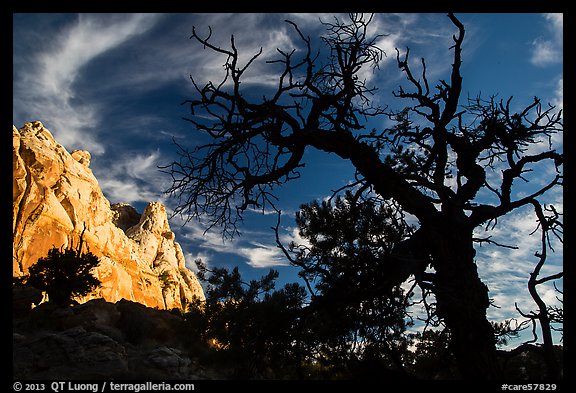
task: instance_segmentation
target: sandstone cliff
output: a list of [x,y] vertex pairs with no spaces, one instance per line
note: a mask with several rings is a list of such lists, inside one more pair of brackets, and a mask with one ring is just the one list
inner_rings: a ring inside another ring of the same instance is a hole
[[194,273],[186,268],[182,250],[169,226],[165,207],[159,202],[150,202],[141,215],[128,204],[111,205],[104,196],[90,167],[90,153],[86,151],[74,151],[70,153],[55,141],[51,133],[40,122],[26,123],[20,130],[13,127],[13,277],[27,274],[29,267],[53,247],[65,247],[78,244],[80,235],[85,226],[84,242],[92,253],[100,257],[101,262],[95,273],[103,284],[96,292],[78,301],[84,302],[94,298],[102,298],[111,302],[126,299],[159,309],[185,308],[195,295],[204,298],[204,293]]

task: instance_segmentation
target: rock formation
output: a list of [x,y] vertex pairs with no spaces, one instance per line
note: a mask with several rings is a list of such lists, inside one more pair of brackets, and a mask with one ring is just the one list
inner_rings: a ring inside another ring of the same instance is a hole
[[[176,380],[219,379],[226,378],[221,370],[203,364],[207,346],[187,333],[187,322],[176,312],[148,308],[141,304],[122,299],[114,304],[100,299],[94,299],[73,307],[60,307],[47,302],[13,318],[13,351],[12,356],[13,376],[14,380],[120,380],[124,379],[139,380]],[[17,288],[15,292],[20,292],[24,288]]]
[[103,284],[95,293],[78,300],[82,303],[94,298],[102,298],[113,303],[124,298],[150,307],[162,309],[184,309],[194,296],[204,297],[203,291],[194,273],[187,268],[182,250],[169,226],[165,207],[159,202],[150,202],[141,215],[128,204],[111,205],[104,196],[89,166],[91,157],[89,152],[76,150],[71,153],[55,141],[52,135],[39,121],[25,124],[20,130],[13,127],[13,276],[18,277],[27,274],[29,267],[53,247],[64,248],[78,245],[82,231],[86,228],[83,239],[89,250],[100,258],[101,262],[94,273]]

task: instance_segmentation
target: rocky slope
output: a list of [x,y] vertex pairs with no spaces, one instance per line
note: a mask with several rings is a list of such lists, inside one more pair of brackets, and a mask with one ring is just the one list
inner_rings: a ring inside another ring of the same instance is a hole
[[184,309],[194,296],[204,297],[203,290],[193,272],[185,266],[184,254],[169,225],[165,207],[159,202],[150,202],[141,215],[128,204],[111,205],[104,196],[90,167],[90,153],[86,151],[67,152],[65,148],[56,142],[50,132],[40,122],[26,123],[20,130],[13,127],[13,276],[18,277],[27,274],[29,267],[53,247],[63,248],[78,245],[81,232],[86,228],[83,239],[89,250],[100,258],[101,262],[94,273],[103,284],[96,292],[82,299],[78,299],[81,303],[96,298],[103,298],[111,303],[124,299],[140,303],[149,307],[163,309]]
[[[177,313],[149,308],[141,304],[122,299],[114,304],[103,299],[94,299],[73,307],[60,307],[48,302],[31,309],[19,308],[13,319],[13,350],[12,354],[13,376],[14,380],[117,380],[121,379],[138,380],[175,380],[222,379],[226,377],[220,371],[204,363],[208,347],[187,333],[187,322]],[[15,287],[14,292],[21,306],[34,298],[32,288]]]

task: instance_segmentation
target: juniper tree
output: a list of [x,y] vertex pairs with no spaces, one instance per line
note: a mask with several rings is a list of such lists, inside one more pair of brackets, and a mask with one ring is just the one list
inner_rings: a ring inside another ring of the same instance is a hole
[[71,303],[76,296],[84,296],[90,293],[100,286],[100,280],[93,275],[93,270],[100,262],[99,258],[91,252],[82,252],[83,239],[83,231],[78,246],[76,249],[71,246],[61,249],[54,247],[49,250],[46,257],[42,257],[33,265],[29,269],[29,276],[27,280],[28,284],[34,287],[47,292],[49,301],[58,304],[67,305]]

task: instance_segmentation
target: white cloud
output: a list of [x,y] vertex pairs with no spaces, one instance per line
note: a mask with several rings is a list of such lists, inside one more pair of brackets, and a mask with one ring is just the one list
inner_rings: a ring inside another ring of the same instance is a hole
[[[552,94],[552,98],[550,100],[550,105],[556,106],[555,107],[551,114],[556,114],[563,110],[563,76],[560,76],[554,83]],[[563,149],[563,131],[554,133],[551,138],[552,148],[556,150],[561,152]],[[545,146],[545,149],[549,149],[549,143],[548,138],[543,138],[543,144],[541,144]],[[528,150],[529,153],[534,154],[534,151]],[[532,147],[536,147],[535,145]]]
[[553,31],[555,34],[559,36],[559,38],[562,38],[563,28],[563,14],[561,13],[547,13],[543,15],[545,19],[550,22],[550,27]]
[[289,265],[289,263],[279,248],[274,245],[268,245],[257,243],[250,243],[250,247],[243,247],[238,249],[238,254],[246,258],[249,265],[256,268],[267,268],[275,266],[284,266]]
[[[257,60],[252,63],[242,77],[242,87],[255,85],[266,86],[273,88],[277,87],[279,74],[278,67],[265,62],[272,60],[277,60],[282,58],[277,49],[288,52],[302,45],[291,26],[280,19],[272,26],[265,24],[265,20],[270,18],[270,14],[257,14],[237,14],[225,18],[221,15],[217,16],[210,15],[201,25],[196,26],[198,35],[202,37],[207,33],[207,25],[215,26],[211,43],[226,50],[231,50],[231,36],[234,35],[234,44],[238,51],[238,68],[244,67],[252,57],[262,50]],[[209,81],[221,83],[225,75],[224,65],[227,56],[214,54],[211,49],[202,49],[199,43],[194,41],[187,48],[193,57],[194,68],[191,73],[196,81],[201,85]],[[296,51],[296,58],[302,52]],[[254,26],[248,30],[246,26]],[[230,78],[227,83],[231,83]]]
[[554,97],[552,101],[552,105],[556,106],[557,109],[562,110],[563,108],[563,76],[561,79],[560,77],[556,85],[556,88]]
[[188,241],[197,245],[197,247],[219,253],[233,253],[236,247],[235,245],[235,241],[226,241],[223,239],[221,234],[214,230],[206,232],[206,228],[196,220],[192,220],[184,225],[184,221],[182,217],[178,215],[171,218],[171,226],[174,222],[184,238]]
[[562,58],[562,55],[557,46],[554,42],[546,40],[540,38],[535,40],[532,44],[533,46],[533,50],[531,62],[536,65],[543,66],[559,62]]
[[288,247],[291,242],[293,242],[297,245],[299,245],[310,248],[311,244],[308,239],[301,237],[299,232],[299,228],[295,226],[296,227],[287,227],[284,232],[285,233],[280,234],[280,241],[284,247]]
[[97,171],[94,168],[95,174],[102,189],[113,204],[119,202],[126,203],[158,201],[164,202],[166,199],[161,190],[165,189],[168,179],[160,173],[157,167],[159,163],[160,154],[159,150],[149,152],[140,154],[128,154],[124,156],[118,156],[104,167]]
[[539,37],[532,42],[532,52],[531,63],[537,66],[545,66],[560,63],[563,61],[563,14],[544,14],[543,16],[548,23],[547,27],[553,36],[549,38]]
[[128,157],[120,166],[119,171],[124,169],[126,173],[132,177],[139,179],[145,180],[149,179],[151,174],[155,174],[157,171],[157,167],[159,160],[160,155],[159,150],[157,150],[147,154],[137,154],[132,157]]
[[[477,246],[477,261],[479,274],[490,290],[489,295],[493,300],[495,307],[488,308],[488,317],[492,320],[499,321],[512,317],[521,318],[516,309],[515,305],[525,312],[535,309],[535,305],[528,292],[527,285],[530,275],[538,261],[534,254],[541,249],[540,232],[529,235],[538,225],[531,204],[512,213],[500,219],[496,228],[488,233],[479,228],[476,232],[476,236],[481,237],[492,235],[492,240],[511,246],[518,246],[516,250],[490,245]],[[557,241],[552,241],[556,252],[548,252],[548,258],[540,274],[540,278],[562,271],[562,262],[563,252],[562,245]],[[558,304],[552,284],[538,286],[538,291],[549,305]],[[559,212],[563,212],[561,200],[554,203]],[[557,282],[562,288],[562,280]]]
[[[399,34],[391,34],[379,38],[375,43],[376,47],[384,52],[384,56],[379,67],[382,63],[393,62],[395,65],[396,59],[396,52],[395,50],[398,46]],[[370,88],[371,83],[378,74],[378,69],[374,69],[365,65],[357,74],[360,80],[364,80],[367,84]],[[405,50],[400,50],[401,56],[405,53]]]
[[[289,263],[281,249],[277,247],[274,234],[271,230],[267,232],[254,230],[246,230],[239,236],[232,239],[224,240],[221,235],[216,229],[206,232],[204,226],[195,219],[182,226],[183,222],[181,216],[176,216],[171,219],[171,225],[174,231],[178,233],[179,242],[185,242],[197,250],[196,255],[204,255],[210,258],[210,253],[228,254],[232,256],[240,257],[249,265],[254,268],[268,268],[276,266],[287,266]],[[285,247],[292,239],[298,243],[303,245],[303,240],[298,237],[297,228],[289,228],[280,233],[280,238]]]
[[205,266],[209,268],[210,268],[211,258],[210,254],[205,253],[201,253],[193,254],[189,252],[186,252],[184,256],[185,256],[185,264],[187,268],[196,273],[198,272],[198,268],[195,262],[197,259],[201,259]]
[[125,181],[121,181],[116,179],[100,179],[99,183],[102,188],[107,190],[106,194],[107,198],[112,202],[110,203],[116,203],[116,201],[121,201],[125,203],[132,203],[139,200],[140,198],[138,187],[134,183]]

